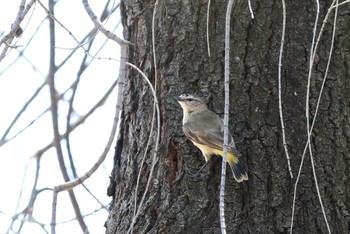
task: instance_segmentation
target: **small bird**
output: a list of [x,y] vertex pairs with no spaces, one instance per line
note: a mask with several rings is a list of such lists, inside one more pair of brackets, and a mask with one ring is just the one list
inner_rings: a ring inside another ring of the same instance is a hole
[[[183,130],[185,134],[193,143],[196,146],[201,150],[206,162],[210,159],[212,155],[216,155],[223,156],[224,128],[223,119],[213,112],[209,110],[203,99],[197,96],[189,94],[183,94],[176,98],[183,110]],[[229,164],[236,182],[241,182],[248,179],[248,176],[243,166],[240,164],[239,159],[241,155],[236,148],[231,134],[229,133],[227,155],[227,161]]]

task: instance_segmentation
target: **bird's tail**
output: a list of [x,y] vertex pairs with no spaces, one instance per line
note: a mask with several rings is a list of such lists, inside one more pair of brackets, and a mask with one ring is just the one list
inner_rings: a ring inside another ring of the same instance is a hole
[[234,155],[226,155],[228,156],[227,161],[228,162],[230,166],[234,177],[237,182],[243,182],[244,180],[248,180],[248,176],[247,173],[244,168],[242,164],[238,161],[238,157],[237,157]]

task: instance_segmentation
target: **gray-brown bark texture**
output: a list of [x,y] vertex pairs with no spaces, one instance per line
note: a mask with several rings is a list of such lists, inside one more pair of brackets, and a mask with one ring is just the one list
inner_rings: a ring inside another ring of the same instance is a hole
[[[140,215],[135,224],[133,233],[220,233],[219,215],[218,211],[221,158],[214,156],[198,177],[191,177],[186,170],[194,171],[205,163],[200,152],[182,133],[182,110],[173,98],[185,92],[200,94],[207,97],[209,108],[223,117],[224,103],[224,27],[227,1],[215,1],[211,2],[209,26],[211,57],[207,55],[206,32],[207,0],[182,1],[168,0],[159,2],[155,23],[156,51],[158,69],[157,94],[161,112],[161,134],[156,166],[151,185]],[[228,233],[288,233],[291,219],[293,192],[295,180],[290,178],[283,146],[278,109],[278,59],[282,28],[282,1],[252,1],[255,19],[251,20],[247,1],[235,1],[231,23],[230,130],[242,155],[241,160],[249,173],[249,181],[239,184],[234,181],[231,172],[227,170],[225,209],[227,229]],[[312,145],[320,190],[332,233],[350,233],[349,139],[350,135],[350,5],[346,4],[339,9],[338,26],[333,57],[312,139]],[[129,69],[124,91],[124,98],[120,137],[116,145],[115,164],[108,193],[113,198],[110,208],[110,215],[106,223],[108,233],[126,233],[130,226],[134,211],[134,200],[137,177],[150,132],[153,106],[153,100],[149,87],[136,71]],[[286,1],[287,23],[282,72],[282,93],[287,140],[293,172],[296,178],[307,136],[306,131],[305,104],[310,47],[317,3],[310,1]],[[123,0],[121,6],[125,38],[135,44],[129,48],[129,61],[143,70],[154,84],[154,70],[152,54],[151,27],[154,1]],[[307,153],[297,192],[294,233],[328,233],[318,200],[312,173],[310,158]],[[311,118],[313,116],[326,65],[332,30],[333,12],[319,45],[311,85]],[[150,170],[155,144],[154,133],[141,174],[140,186],[137,197],[140,202]],[[319,27],[331,2],[321,1]]]

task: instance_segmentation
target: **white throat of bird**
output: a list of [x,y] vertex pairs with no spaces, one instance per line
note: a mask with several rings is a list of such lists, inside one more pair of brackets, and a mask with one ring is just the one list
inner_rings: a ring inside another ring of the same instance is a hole
[[190,95],[181,95],[178,99],[178,101],[181,106],[183,110],[183,124],[187,122],[189,117],[192,114],[190,113],[201,111],[207,109],[206,104],[200,98]]

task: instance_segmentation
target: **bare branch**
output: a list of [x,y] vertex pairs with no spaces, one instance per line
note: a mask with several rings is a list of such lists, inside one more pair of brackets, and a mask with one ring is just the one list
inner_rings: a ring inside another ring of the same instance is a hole
[[7,51],[9,47],[7,45],[11,44],[14,38],[17,34],[17,32],[20,28],[20,24],[31,8],[36,1],[37,0],[31,0],[27,5],[25,9],[24,10],[25,0],[22,0],[17,15],[15,22],[12,24],[11,31],[1,39],[0,43],[0,47],[3,43],[4,44],[6,45],[1,54],[0,55],[0,63],[6,55]]
[[211,0],[208,0],[207,12],[206,29],[207,45],[208,54],[209,58],[211,56],[210,49],[209,33],[209,24],[210,8]]
[[[126,75],[125,69],[127,57],[127,48],[124,44],[121,48],[121,56],[119,70],[119,77],[112,86],[102,99],[82,118],[69,129],[72,131],[83,122],[84,122],[86,118],[94,112],[96,108],[103,104],[116,85],[118,86],[117,91],[118,94],[116,104],[116,110],[114,122],[110,136],[106,147],[104,151],[97,161],[92,167],[91,169],[87,171],[84,175],[71,181],[65,183],[54,187],[54,193],[52,209],[52,221],[51,219],[52,230],[54,231],[55,227],[56,217],[56,208],[57,196],[59,192],[67,190],[69,191],[76,186],[82,183],[94,173],[98,168],[104,160],[109,150],[114,138],[119,121],[120,112],[122,108],[122,98],[124,82]],[[69,134],[68,129],[61,139]]]
[[335,6],[334,4],[332,8],[338,8],[336,7],[341,6],[345,4],[350,2],[350,0],[345,0],[347,1],[344,1],[340,3],[339,4],[337,0],[337,4]]
[[281,73],[282,63],[283,51],[285,34],[286,22],[286,11],[285,2],[286,1],[282,0],[283,18],[282,34],[281,38],[281,42],[279,58],[278,73],[278,88],[279,108],[279,113],[281,125],[282,135],[283,145],[286,157],[287,158],[288,168],[291,178],[293,178],[293,175],[290,163],[290,159],[288,151],[285,133],[285,129],[283,115],[282,102],[282,98],[281,91],[282,93],[281,82],[281,77],[282,77]]
[[225,97],[224,120],[224,134],[223,151],[223,155],[221,172],[220,195],[219,209],[220,215],[220,225],[222,234],[226,234],[226,230],[225,215],[224,211],[225,209],[225,201],[224,203],[225,195],[225,188],[226,170],[226,166],[228,142],[229,131],[228,127],[229,119],[229,92],[230,76],[229,78],[230,72],[230,26],[231,14],[233,6],[234,0],[229,0],[227,7],[225,22],[225,53],[224,83]]
[[50,223],[51,227],[51,234],[55,234],[56,232],[56,215],[57,205],[58,191],[55,189],[54,188],[53,195],[52,208],[52,212],[51,225]]
[[[54,14],[54,0],[49,0],[49,9],[48,13],[50,16],[49,20],[50,42],[50,63],[48,79],[49,87],[50,91],[51,107],[52,119],[52,123],[54,135],[54,144],[56,151],[60,168],[65,182],[70,180],[65,164],[62,150],[60,142],[59,126],[58,119],[58,107],[57,92],[55,86],[55,74],[57,69],[55,63],[55,21],[53,16]],[[84,233],[89,233],[86,225],[79,208],[78,202],[75,195],[73,191],[68,191],[69,196],[76,216],[81,228]],[[39,0],[37,1],[44,7]]]
[[254,19],[254,14],[251,4],[250,0],[248,0],[248,5],[251,16],[252,19]]
[[[138,189],[140,181],[142,171],[143,167],[146,157],[152,138],[155,120],[156,106],[156,102],[154,102],[152,114],[152,117],[150,131],[146,147],[145,148],[143,157],[141,163],[138,175],[135,189],[134,208],[134,215],[133,220],[136,216],[137,210],[137,201]],[[157,90],[157,84],[158,78],[157,74],[158,72],[156,56],[155,35],[155,18],[157,11],[158,4],[158,0],[156,0],[153,11],[152,22],[152,41],[153,59],[154,69],[155,75],[154,73],[155,81],[155,93]],[[133,226],[132,224],[130,232],[133,233]]]
[[9,126],[6,130],[0,141],[0,147],[5,144],[5,143],[9,141],[6,139],[8,134],[12,128],[18,120],[22,114],[26,111],[27,108],[38,95],[43,88],[46,84],[46,82],[43,83],[38,87],[34,94],[31,96],[18,113],[13,120]]
[[[309,127],[309,112],[306,113],[307,117],[307,124],[308,130],[307,141],[303,152],[301,161],[298,173],[294,186],[293,198],[292,211],[291,224],[290,233],[292,234],[293,229],[295,209],[296,197],[297,188],[301,173],[306,152],[309,147],[310,156],[315,184],[322,211],[327,228],[328,233],[331,233],[330,229],[324,209],[321,196],[319,190],[315,169],[314,162],[311,150],[311,145],[310,143],[311,139],[311,135],[317,115],[322,94],[324,85],[326,80],[332,52],[334,43],[335,32],[336,28],[337,8],[336,6],[336,12],[334,18],[334,22],[332,38],[328,61],[326,71],[320,91],[314,117],[312,123],[311,127]],[[314,48],[311,52],[310,59],[309,75],[308,80],[311,79],[313,64],[318,44],[323,33],[325,24],[326,24],[327,20],[332,9],[333,9],[336,2],[338,3],[338,0],[333,0],[333,1],[327,12],[322,24],[321,29]],[[309,103],[309,97],[307,94],[306,104],[308,107]],[[315,37],[316,29],[314,29],[314,33],[313,37]],[[307,91],[309,94],[309,85]],[[317,20],[315,24],[317,24]]]
[[[34,179],[30,196],[28,203],[24,209],[23,210],[12,217],[12,222],[9,227],[8,232],[13,229],[14,223],[15,221],[19,219],[20,216],[24,216],[21,220],[20,225],[18,228],[17,233],[19,233],[23,227],[26,217],[32,215],[34,208],[34,206],[38,196],[41,192],[51,190],[50,188],[37,189],[38,179],[39,181],[40,163],[40,158],[36,158],[36,165]],[[19,204],[21,198],[21,194],[18,201]],[[16,211],[16,213],[18,208],[18,204],[17,203]]]
[[[49,1],[49,10],[45,8],[42,1],[38,1],[47,13],[48,17],[41,22],[45,22],[49,18],[50,28],[50,50],[50,75],[43,75],[46,79],[35,92],[29,100],[25,100],[22,108],[16,115],[10,124],[7,128],[0,141],[0,146],[19,135],[28,128],[50,110],[52,111],[52,121],[51,123],[54,127],[54,138],[53,142],[40,150],[35,154],[34,158],[39,163],[42,155],[49,149],[54,146],[55,146],[58,155],[63,156],[61,139],[69,139],[69,134],[94,113],[97,108],[103,105],[105,101],[110,94],[108,91],[104,98],[85,115],[81,117],[76,122],[71,125],[68,124],[66,132],[62,135],[58,132],[60,121],[58,114],[61,110],[61,106],[57,105],[66,93],[58,93],[58,90],[55,86],[55,77],[57,72],[71,57],[77,50],[75,50],[69,55],[65,61],[58,66],[55,65],[55,48],[57,49],[54,42],[54,38],[58,35],[55,34],[54,26],[56,22],[61,26],[74,38],[73,34],[62,24],[54,17],[53,10],[54,0]],[[18,132],[13,134],[14,127],[25,117],[23,113],[30,111],[32,106],[29,106],[36,100],[38,100],[38,96],[42,94],[41,90],[50,82],[50,87],[51,106],[35,118],[28,124]],[[38,190],[36,182],[35,181],[31,195],[31,200],[26,209],[20,212],[13,217],[13,223],[16,225],[11,225],[9,230],[18,233],[23,230],[28,222],[33,222],[45,229],[44,224],[36,220],[32,213],[38,207],[34,207],[34,201],[36,200],[37,194],[44,190]],[[1,42],[3,57],[10,51],[8,48],[18,47],[14,38],[20,35],[21,28],[18,23],[17,30],[7,39],[1,35]],[[29,53],[24,54],[26,49],[34,37],[35,32],[22,50],[18,50],[18,55],[13,62],[8,65],[6,69],[5,69],[0,72],[5,73],[8,67],[10,67],[19,60],[24,61],[25,59],[34,70],[38,70],[34,61],[30,57],[26,57]],[[86,53],[85,60],[83,60],[83,67],[81,72],[95,59],[102,59],[100,58],[96,58]],[[29,3],[26,9],[24,8],[27,1],[21,0],[21,10],[18,14],[19,17],[25,13],[30,9],[34,11],[34,7],[29,8]],[[107,11],[104,11],[100,19],[105,19],[109,17],[110,7],[106,6]],[[97,197],[86,188],[86,189],[104,209],[106,209],[105,205],[100,202]],[[86,43],[92,43],[94,39],[94,35],[89,35],[88,39]],[[24,197],[20,192],[19,197],[18,204],[22,204]],[[64,175],[65,179],[69,178],[66,168],[61,172],[67,176]],[[87,56],[92,57],[92,60],[85,63]],[[112,4],[108,5],[112,7],[111,11],[115,11],[116,7]],[[39,167],[38,165],[36,176],[35,178],[39,178]],[[76,40],[78,48],[82,47],[80,42]],[[72,201],[73,205],[79,208],[78,203]],[[93,34],[95,34],[99,31],[96,29],[92,29]],[[29,16],[24,17],[26,21],[30,22]],[[115,90],[116,85],[112,85],[111,90]],[[69,87],[66,91],[72,91],[73,87]],[[121,98],[118,103],[118,107],[121,107]],[[77,216],[74,220],[79,220],[79,214]],[[119,73],[125,76],[125,72],[121,72]],[[80,214],[84,222],[84,216]],[[120,69],[125,70],[125,62],[124,67]],[[26,181],[23,180],[22,187]],[[53,221],[52,227],[56,225]],[[31,1],[31,3],[36,3],[36,1]],[[12,29],[14,29],[15,24],[13,24]],[[121,93],[117,95],[122,96],[122,91]],[[73,190],[68,192],[72,194]],[[118,83],[118,79],[114,82]],[[26,188],[22,191],[25,192]],[[106,37],[106,43],[108,40]],[[109,58],[107,59],[111,60],[113,59]],[[72,101],[73,104],[74,97]],[[116,121],[117,126],[118,121]]]
[[159,146],[160,132],[160,113],[159,106],[157,98],[156,93],[151,83],[147,77],[139,68],[134,65],[130,63],[125,63],[129,66],[130,66],[140,73],[141,75],[145,80],[148,84],[154,97],[154,100],[157,113],[157,132],[155,146],[154,152],[152,160],[152,163],[150,171],[147,182],[146,187],[139,205],[137,211],[132,220],[132,222],[128,231],[128,233],[130,233],[136,220],[139,215],[144,201],[150,186],[150,183],[153,176],[153,172],[156,164],[158,160],[157,159],[158,150]]
[[120,38],[114,34],[104,28],[104,27],[98,20],[96,16],[91,9],[87,0],[83,0],[84,7],[90,18],[93,22],[94,23],[96,28],[100,31],[108,38],[116,42],[120,45],[123,46],[128,45],[132,45],[131,43],[125,40]]

